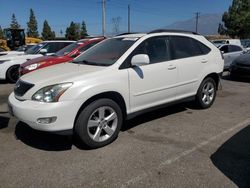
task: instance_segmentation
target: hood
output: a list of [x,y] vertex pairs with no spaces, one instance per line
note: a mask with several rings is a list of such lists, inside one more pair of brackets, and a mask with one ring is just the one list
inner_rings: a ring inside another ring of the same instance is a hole
[[19,59],[24,60],[29,60],[37,57],[41,57],[43,55],[39,54],[20,54],[14,55],[14,56],[10,54],[9,56],[8,54],[6,55],[0,56],[0,60],[21,60]]
[[250,65],[250,53],[246,53],[246,54],[241,55],[235,59],[235,62],[238,63]]
[[70,63],[62,63],[64,64],[59,64],[54,66],[48,67],[41,69],[39,69],[35,71],[25,75],[21,77],[21,80],[41,86],[46,86],[64,82],[72,82],[77,81],[81,78],[86,76],[92,73],[95,73],[108,67],[98,66],[86,65]]
[[43,56],[41,57],[40,57],[29,60],[21,65],[23,66],[21,67],[25,67],[29,65],[45,61],[47,62],[52,61],[54,61],[58,58],[60,57],[54,56]]

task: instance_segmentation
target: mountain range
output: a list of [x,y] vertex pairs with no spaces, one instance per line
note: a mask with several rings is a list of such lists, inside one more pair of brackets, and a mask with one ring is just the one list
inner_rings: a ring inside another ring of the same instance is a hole
[[[198,33],[202,34],[203,35],[214,35],[218,34],[218,27],[220,22],[221,24],[222,20],[222,14],[202,14],[204,15],[200,15],[198,21]],[[191,31],[195,31],[196,27],[196,19],[194,16],[193,18],[182,21],[179,21],[169,25],[164,28],[168,29],[177,29]]]

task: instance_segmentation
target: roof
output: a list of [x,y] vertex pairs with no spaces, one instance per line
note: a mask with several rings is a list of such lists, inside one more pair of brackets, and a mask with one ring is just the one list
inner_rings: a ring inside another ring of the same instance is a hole
[[135,33],[129,34],[125,33],[127,34],[122,34],[115,37],[116,38],[138,38],[142,37],[146,35],[145,33]]

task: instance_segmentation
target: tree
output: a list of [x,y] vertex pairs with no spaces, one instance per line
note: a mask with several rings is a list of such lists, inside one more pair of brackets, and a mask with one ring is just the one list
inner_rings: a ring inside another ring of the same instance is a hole
[[237,37],[242,38],[246,38],[250,37],[250,1],[248,0],[233,0],[232,4],[229,8],[228,11],[223,14],[222,21],[224,22],[225,30],[226,34],[234,38]]
[[41,34],[42,35],[42,39],[45,40],[51,40],[55,39],[55,32],[51,30],[51,27],[49,25],[47,20],[45,20],[43,26],[43,30]]
[[15,29],[19,29],[20,27],[20,25],[19,25],[15,16],[15,14],[12,14],[11,22],[10,27],[10,28]]
[[223,25],[223,24],[220,23],[218,29],[218,33],[221,35],[226,35],[227,34],[226,30]]
[[74,23],[73,20],[70,24],[70,26],[66,28],[65,35],[65,37],[69,40],[79,40],[80,38],[80,32],[81,34],[80,28],[80,24],[78,23]]
[[0,25],[0,39],[4,39],[4,36],[3,31]]
[[111,21],[111,22],[113,26],[113,32],[115,35],[119,34],[120,30],[120,27],[121,17],[114,17],[116,18],[112,18]]
[[84,37],[89,36],[87,32],[86,25],[84,21],[82,21],[81,28],[80,38],[86,38]]
[[29,37],[33,37],[38,38],[39,36],[37,22],[34,12],[31,8],[30,10],[30,13],[29,22],[27,22],[27,36]]

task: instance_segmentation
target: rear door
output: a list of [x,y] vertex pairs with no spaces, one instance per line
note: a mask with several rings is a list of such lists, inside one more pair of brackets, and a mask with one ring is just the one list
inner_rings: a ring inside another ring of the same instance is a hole
[[208,53],[212,50],[197,40],[189,37],[181,36],[170,36],[170,47],[173,61],[176,65],[178,69],[178,77],[177,84],[178,86],[176,95],[177,99],[180,99],[191,96],[195,94],[200,80],[207,68],[210,60]]

